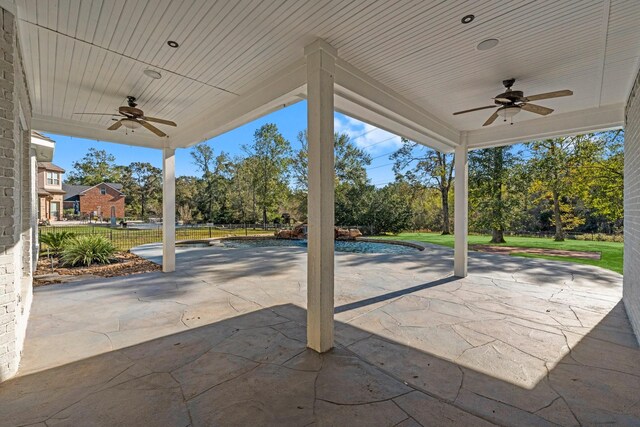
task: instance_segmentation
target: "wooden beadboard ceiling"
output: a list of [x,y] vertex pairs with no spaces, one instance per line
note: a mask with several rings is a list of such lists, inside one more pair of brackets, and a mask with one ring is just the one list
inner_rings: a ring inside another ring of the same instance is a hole
[[[575,96],[538,102],[561,113],[625,102],[638,67],[640,51],[640,2],[631,0],[515,1],[489,0],[464,1],[389,0],[283,0],[195,1],[157,0],[17,0],[17,6],[27,75],[35,115],[84,121],[103,128],[111,124],[109,117],[76,115],[72,113],[111,112],[124,103],[126,95],[135,95],[147,115],[171,119],[179,124],[198,115],[201,109],[231,100],[278,69],[302,57],[305,45],[321,37],[338,49],[339,56],[461,131],[479,128],[491,112],[484,111],[453,117],[454,111],[492,104],[491,98],[502,90],[501,80],[515,76],[516,88],[530,94],[572,88]],[[501,44],[489,51],[476,51],[477,43],[488,38],[498,38]],[[164,77],[154,81],[142,73],[145,68],[158,69]],[[460,19],[469,12],[477,16],[471,24],[462,25]],[[524,111],[517,116],[517,122],[539,117]],[[178,50],[167,47],[167,39],[180,42]]]

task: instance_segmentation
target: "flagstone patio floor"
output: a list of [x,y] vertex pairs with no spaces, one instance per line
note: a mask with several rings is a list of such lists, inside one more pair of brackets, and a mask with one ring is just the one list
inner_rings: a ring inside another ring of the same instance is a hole
[[[175,274],[152,273],[36,288],[19,376],[0,384],[0,426],[81,426],[336,425],[362,426],[474,425],[549,425],[640,424],[640,351],[621,302],[621,275],[591,266],[471,252],[469,278],[451,278],[452,250],[429,245],[425,251],[412,254],[336,254],[336,348],[323,356],[305,348],[306,254],[302,248],[179,248]],[[158,261],[160,246],[147,244],[134,252]]]

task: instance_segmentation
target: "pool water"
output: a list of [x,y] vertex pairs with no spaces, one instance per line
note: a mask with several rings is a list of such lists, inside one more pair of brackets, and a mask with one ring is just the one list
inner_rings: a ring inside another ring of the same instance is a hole
[[[361,241],[335,241],[335,251],[339,252],[360,253],[405,254],[418,252],[419,249],[409,246],[395,244]],[[269,239],[228,239],[223,241],[224,247],[237,248],[279,247],[307,247],[307,240]]]

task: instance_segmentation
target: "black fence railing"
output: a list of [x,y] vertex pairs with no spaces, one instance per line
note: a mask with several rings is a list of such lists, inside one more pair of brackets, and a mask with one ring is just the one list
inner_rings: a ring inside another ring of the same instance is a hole
[[[161,224],[142,224],[130,223],[125,227],[112,227],[100,224],[84,224],[39,226],[39,234],[65,231],[71,233],[75,236],[92,235],[100,235],[107,238],[120,250],[127,250],[140,245],[162,241],[162,231]],[[236,224],[216,225],[176,225],[176,240],[192,240],[236,236],[245,236],[265,234],[273,234],[275,229],[282,228],[282,226],[271,226]],[[42,246],[45,251],[47,246]]]

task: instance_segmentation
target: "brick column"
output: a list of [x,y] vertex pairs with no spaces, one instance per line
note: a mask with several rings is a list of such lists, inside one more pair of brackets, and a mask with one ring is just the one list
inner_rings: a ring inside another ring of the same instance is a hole
[[14,15],[0,7],[0,381],[12,376],[17,371],[22,349],[31,300],[32,253],[33,231],[31,223],[32,201],[32,176],[30,140],[30,114],[31,110],[18,45]]
[[623,290],[623,301],[638,341],[640,342],[640,73],[636,78],[633,88],[627,103],[625,123],[624,174],[624,267]]

